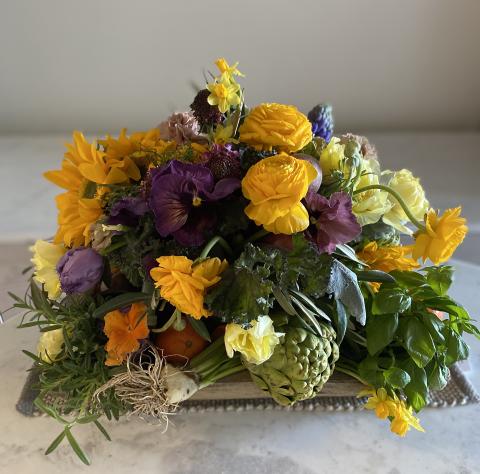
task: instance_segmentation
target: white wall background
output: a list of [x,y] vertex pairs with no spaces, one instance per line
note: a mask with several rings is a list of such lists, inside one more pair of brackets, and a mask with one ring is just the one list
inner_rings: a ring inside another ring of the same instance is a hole
[[334,104],[338,127],[357,131],[368,129],[413,130],[478,129],[480,125],[480,0],[240,0],[165,1],[161,0],[0,0],[0,133],[25,133],[79,129],[98,133],[122,128],[141,129],[153,125],[172,111],[184,108],[192,101],[192,82],[202,85],[202,72],[220,55],[239,62],[247,77],[244,81],[248,102],[273,101],[296,104],[305,111],[317,102],[327,99]]

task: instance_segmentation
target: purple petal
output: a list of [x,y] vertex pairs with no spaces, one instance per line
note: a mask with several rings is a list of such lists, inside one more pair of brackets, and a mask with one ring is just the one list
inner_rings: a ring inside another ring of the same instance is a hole
[[166,175],[162,176],[156,176],[153,183],[149,203],[150,208],[154,214],[156,228],[158,232],[162,237],[166,237],[179,229],[186,223],[192,204],[190,188],[190,183],[186,181],[183,177],[174,175]]
[[177,160],[172,160],[167,164],[157,169],[152,171],[152,184],[154,183],[157,177],[168,175],[173,175],[180,176],[193,183],[197,188],[199,190],[211,191],[214,186],[214,179],[210,170],[202,165],[184,163]]
[[204,191],[202,194],[209,200],[214,201],[219,200],[231,194],[236,190],[240,188],[241,184],[240,180],[236,178],[225,178],[217,182],[212,192],[208,192]]
[[193,247],[202,245],[206,239],[206,234],[215,224],[216,220],[213,214],[206,212],[197,211],[197,212],[193,214],[182,228],[172,234],[173,236],[179,244],[187,247]]
[[140,217],[144,215],[148,210],[148,206],[144,199],[137,197],[132,197],[128,196],[121,199],[114,203],[110,210],[110,214],[108,220],[108,224],[113,225],[118,225],[118,224],[132,227],[137,225]]

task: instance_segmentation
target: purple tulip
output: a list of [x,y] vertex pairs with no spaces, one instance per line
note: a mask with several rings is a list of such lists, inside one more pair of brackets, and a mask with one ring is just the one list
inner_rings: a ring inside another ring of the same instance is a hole
[[111,208],[107,222],[111,225],[122,225],[130,227],[134,227],[138,224],[139,220],[148,210],[148,206],[144,199],[140,197],[127,196],[116,201]]
[[84,293],[94,288],[100,281],[102,277],[104,266],[103,258],[97,252],[91,248],[80,247],[67,251],[59,261],[56,268],[59,275],[62,289],[66,294]]
[[228,196],[240,187],[240,180],[235,178],[224,178],[215,183],[212,172],[206,167],[201,165],[184,163],[174,159],[170,163],[151,171],[151,189],[149,205],[154,215],[157,232],[163,237],[173,236],[178,243],[185,246],[200,246],[206,239],[206,234],[216,224],[216,217],[211,205],[212,203]]
[[315,243],[320,252],[332,253],[335,249],[337,244],[343,244],[349,242],[359,235],[361,231],[361,227],[358,223],[352,211],[352,202],[350,196],[343,192],[337,192],[332,194],[329,198],[313,193],[308,193],[305,199],[311,220],[311,224],[307,230],[306,235],[311,241]]

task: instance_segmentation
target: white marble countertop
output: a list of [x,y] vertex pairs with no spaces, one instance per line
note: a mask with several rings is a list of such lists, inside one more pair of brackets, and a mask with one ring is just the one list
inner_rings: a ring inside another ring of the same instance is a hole
[[[35,349],[36,330],[15,330],[15,320],[9,320],[0,330],[0,473],[41,474],[89,472],[118,474],[136,472],[175,474],[316,473],[373,473],[404,474],[408,473],[467,474],[480,472],[480,405],[440,409],[426,409],[420,416],[427,433],[410,432],[404,440],[389,433],[388,424],[379,420],[370,412],[288,412],[284,411],[194,414],[176,416],[167,434],[136,419],[107,425],[114,442],[108,443],[96,429],[86,426],[76,430],[76,436],[92,459],[92,467],[86,467],[63,445],[47,458],[42,453],[59,431],[54,420],[43,418],[26,418],[14,410],[30,361],[19,352],[21,348]],[[59,166],[67,135],[0,137],[0,174],[2,178],[2,198],[0,202],[0,308],[6,305],[5,290],[21,291],[24,285],[18,276],[27,259],[26,251],[19,243],[53,234],[55,226],[54,195],[59,191],[41,178],[41,172]],[[480,173],[480,133],[416,134],[371,133],[370,137],[378,146],[383,166],[393,168],[407,167],[421,177],[432,203],[440,208],[462,204],[473,232],[456,258],[480,262],[479,242],[480,217],[478,177]],[[457,261],[458,275],[451,293],[471,311],[476,320],[480,314],[480,267]],[[468,375],[480,390],[480,342],[472,341],[471,369]]]

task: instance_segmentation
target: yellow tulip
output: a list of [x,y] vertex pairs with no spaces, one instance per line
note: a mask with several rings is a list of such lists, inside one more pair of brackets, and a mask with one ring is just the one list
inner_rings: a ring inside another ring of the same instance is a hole
[[268,231],[277,234],[293,234],[305,230],[309,224],[308,212],[300,201],[305,197],[310,184],[317,176],[317,171],[309,162],[295,158],[285,153],[263,159],[251,167],[242,181],[242,191],[245,197],[251,201],[245,210],[247,216]]

